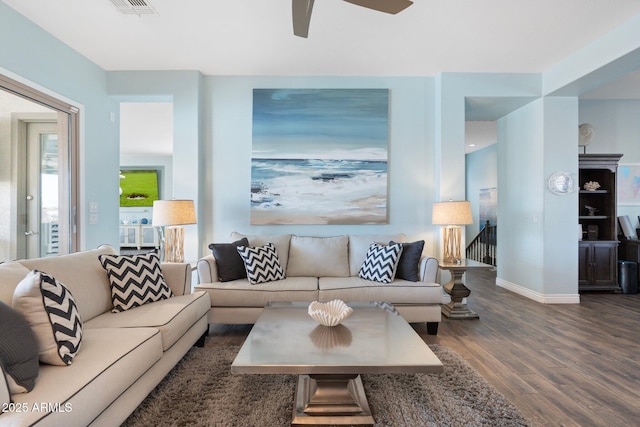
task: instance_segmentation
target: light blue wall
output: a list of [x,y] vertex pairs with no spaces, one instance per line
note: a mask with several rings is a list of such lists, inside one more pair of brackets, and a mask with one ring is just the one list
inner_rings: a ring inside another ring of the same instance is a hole
[[577,177],[577,99],[573,97],[544,97],[498,120],[498,243],[497,250],[499,283],[541,301],[569,302],[575,300],[578,292],[577,277],[577,192],[558,196],[546,189],[549,176],[561,171]]
[[556,195],[547,189],[548,178],[557,172],[568,172],[576,181],[578,174],[578,161],[576,153],[578,138],[578,99],[574,97],[546,97],[542,99],[543,113],[544,146],[543,161],[543,180],[536,184],[543,188],[543,210],[540,219],[543,229],[543,295],[566,295],[569,300],[578,293],[578,260],[577,239],[578,195],[577,191],[562,195]]
[[[118,246],[118,173],[118,125],[110,120],[110,113],[117,111],[117,106],[108,98],[106,90],[106,72],[23,17],[0,1],[0,72],[8,76],[66,101],[80,108],[81,121],[80,176],[80,220],[84,222],[84,233],[81,237],[81,248],[93,248],[104,243]],[[88,224],[88,202],[97,202],[99,211],[97,224]]]
[[[205,151],[207,177],[205,185],[205,241],[229,241],[229,234],[233,231],[267,234],[278,233],[294,233],[302,235],[331,235],[347,233],[386,233],[405,232],[410,239],[424,238],[427,242],[425,252],[433,253],[433,227],[430,220],[432,202],[435,198],[435,177],[436,161],[433,154],[433,104],[433,79],[425,78],[285,77],[208,77],[206,81],[209,133],[206,138]],[[293,225],[251,226],[249,217],[250,197],[250,164],[252,141],[252,97],[254,88],[386,88],[390,89],[389,180],[389,225]]]
[[579,49],[544,71],[543,76],[543,95],[570,96],[581,95],[619,78],[629,73],[640,69],[640,15],[636,15],[625,22],[591,43]]
[[498,149],[498,236],[497,253],[499,278],[513,284],[541,293],[543,289],[543,270],[544,232],[542,224],[544,180],[543,170],[544,148],[543,109],[541,100],[537,100],[497,121]]
[[[631,163],[640,164],[640,100],[612,100],[604,101],[586,100],[580,102],[579,107],[580,123],[590,123],[594,129],[594,136],[592,141],[586,148],[586,153],[623,153],[620,164]],[[619,215],[628,215],[634,228],[640,227],[638,223],[638,215],[640,215],[640,206],[619,205],[617,210]]]

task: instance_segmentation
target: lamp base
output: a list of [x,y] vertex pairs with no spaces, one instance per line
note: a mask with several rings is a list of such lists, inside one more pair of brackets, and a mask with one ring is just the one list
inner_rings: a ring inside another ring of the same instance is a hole
[[443,261],[449,263],[455,263],[457,264],[461,262],[461,253],[460,249],[461,245],[461,228],[458,226],[444,226],[443,229],[443,240],[444,248]]
[[180,226],[166,226],[164,232],[164,246],[163,250],[164,256],[164,262],[180,263],[184,262],[184,228]]

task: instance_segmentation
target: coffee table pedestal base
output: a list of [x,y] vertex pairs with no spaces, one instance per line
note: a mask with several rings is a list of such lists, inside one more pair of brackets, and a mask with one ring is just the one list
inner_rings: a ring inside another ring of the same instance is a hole
[[292,425],[373,425],[374,421],[369,408],[360,375],[334,375],[324,374],[322,375],[300,375],[298,379]]

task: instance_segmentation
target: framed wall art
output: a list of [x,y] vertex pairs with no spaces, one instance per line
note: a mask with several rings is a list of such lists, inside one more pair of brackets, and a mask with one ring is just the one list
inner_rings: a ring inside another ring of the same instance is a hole
[[617,172],[617,203],[620,205],[640,205],[640,164],[619,164]]
[[120,170],[120,207],[153,207],[153,201],[160,199],[160,170],[153,168],[124,168]]
[[497,225],[497,187],[492,187],[490,188],[480,189],[479,198],[479,229],[482,230],[488,221],[490,225]]
[[251,224],[379,224],[388,222],[388,135],[389,89],[253,89],[253,114],[251,176]]

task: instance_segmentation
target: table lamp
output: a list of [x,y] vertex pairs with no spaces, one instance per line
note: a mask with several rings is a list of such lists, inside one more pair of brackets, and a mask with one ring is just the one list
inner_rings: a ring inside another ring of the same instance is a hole
[[153,208],[152,225],[160,228],[160,238],[161,244],[160,253],[160,257],[163,262],[184,262],[184,229],[181,225],[196,224],[196,218],[194,204],[193,200],[157,200],[153,202]]
[[460,225],[467,225],[473,223],[471,209],[469,201],[449,201],[447,202],[437,202],[433,204],[432,215],[432,223],[435,225],[443,225],[443,237],[444,251],[443,262],[461,263],[461,230]]

